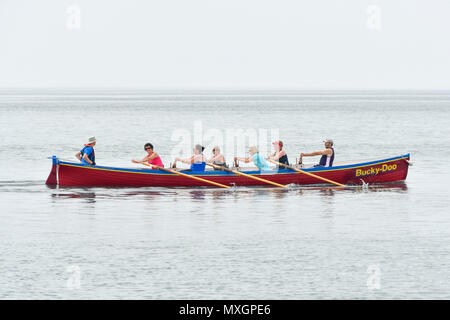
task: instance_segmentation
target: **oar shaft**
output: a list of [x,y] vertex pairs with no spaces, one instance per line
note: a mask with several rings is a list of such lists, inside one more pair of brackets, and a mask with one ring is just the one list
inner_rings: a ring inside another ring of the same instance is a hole
[[146,164],[148,163],[142,163],[145,165],[153,167],[158,169],[162,171],[168,172],[179,175],[189,178],[206,183],[224,188],[230,188],[230,186],[225,185],[208,180],[191,175],[185,174],[184,173],[173,170],[168,169],[154,165]]
[[308,175],[315,178],[329,183],[334,184],[338,186],[344,187],[345,185],[339,183],[322,177],[308,172],[304,171],[288,165],[280,163],[276,161],[269,159],[269,161],[275,164],[280,165],[292,170]]
[[280,184],[277,183],[272,181],[257,177],[247,174],[234,170],[220,166],[214,164],[208,163],[207,164],[207,165],[230,172],[256,180],[269,184],[284,188],[288,187],[287,186]]

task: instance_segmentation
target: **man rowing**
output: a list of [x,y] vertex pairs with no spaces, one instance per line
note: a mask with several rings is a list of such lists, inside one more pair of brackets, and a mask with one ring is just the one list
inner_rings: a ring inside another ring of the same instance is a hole
[[332,167],[334,159],[335,154],[333,146],[333,140],[331,139],[327,139],[324,141],[325,145],[325,149],[323,150],[310,153],[301,153],[300,155],[300,159],[299,164],[302,164],[302,158],[305,157],[316,156],[321,155],[321,157],[318,165],[315,165],[315,167]]
[[94,147],[96,144],[96,138],[94,137],[90,137],[87,144],[85,144],[83,148],[78,152],[76,153],[76,157],[82,164],[86,164],[95,165],[95,154]]

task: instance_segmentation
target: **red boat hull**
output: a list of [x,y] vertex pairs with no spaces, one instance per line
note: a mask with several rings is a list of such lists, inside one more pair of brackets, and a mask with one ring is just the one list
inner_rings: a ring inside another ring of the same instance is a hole
[[[45,184],[51,185],[70,186],[89,186],[122,187],[126,186],[139,187],[195,187],[206,186],[213,187],[210,184],[187,177],[155,170],[119,168],[98,166],[88,166],[75,163],[59,161],[56,157],[53,157],[53,163],[51,172]],[[406,179],[409,165],[409,154],[398,157],[329,168],[311,168],[303,170],[327,179],[344,184],[383,183],[402,181]],[[308,185],[323,184],[321,180],[301,173],[285,169],[278,171],[271,171],[263,174],[257,171],[242,171],[248,174],[285,185],[290,184]],[[221,171],[212,171],[198,172],[182,171],[184,173],[226,185],[246,186],[267,185],[263,182],[243,176]]]

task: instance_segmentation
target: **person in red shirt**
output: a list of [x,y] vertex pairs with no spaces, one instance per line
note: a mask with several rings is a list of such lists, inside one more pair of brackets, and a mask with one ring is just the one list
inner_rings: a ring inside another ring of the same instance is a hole
[[148,153],[143,159],[139,160],[130,160],[134,163],[142,163],[140,164],[146,163],[157,166],[162,167],[164,167],[163,163],[160,157],[157,153],[153,151],[153,145],[150,143],[146,143],[144,146],[145,151]]

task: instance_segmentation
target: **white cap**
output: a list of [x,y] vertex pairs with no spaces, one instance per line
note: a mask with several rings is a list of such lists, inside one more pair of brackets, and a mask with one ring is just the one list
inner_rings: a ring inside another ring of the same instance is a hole
[[334,144],[332,139],[326,139],[322,142],[328,143],[331,143],[333,145]]
[[89,144],[96,142],[96,138],[93,136],[94,137],[90,137],[88,141],[88,145]]

